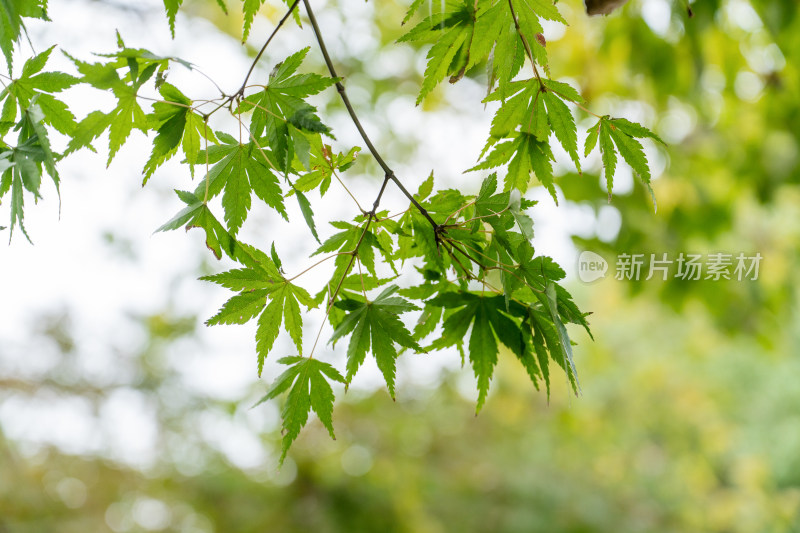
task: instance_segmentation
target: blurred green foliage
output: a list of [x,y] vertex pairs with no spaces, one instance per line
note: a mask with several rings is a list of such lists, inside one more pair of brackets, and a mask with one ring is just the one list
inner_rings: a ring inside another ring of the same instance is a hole
[[[566,383],[557,384],[551,404],[532,392],[514,365],[502,363],[489,408],[475,418],[472,399],[460,396],[459,374],[446,373],[440,386],[403,390],[394,405],[384,391],[368,394],[352,391],[337,406],[337,442],[331,443],[318,420],[301,435],[280,473],[271,465],[239,469],[184,424],[202,408],[240,422],[245,407],[229,410],[222,404],[188,402],[185,412],[166,417],[168,380],[151,394],[161,399],[160,434],[177,434],[183,442],[162,438],[156,465],[142,471],[94,457],[73,457],[45,447],[32,452],[5,440],[0,495],[0,530],[13,532],[44,531],[144,531],[148,527],[172,531],[370,531],[437,532],[455,531],[530,532],[790,532],[800,530],[800,420],[797,415],[800,393],[795,378],[800,369],[797,359],[776,356],[741,334],[730,338],[715,332],[702,311],[685,316],[671,315],[643,298],[631,304],[613,285],[590,298],[625,321],[598,318],[596,343],[585,343],[580,362],[586,376],[583,398],[569,400]],[[197,442],[200,452],[192,456],[196,468],[189,472],[178,458],[187,442]],[[260,434],[264,448],[278,454],[280,437],[275,431]],[[781,347],[796,343],[800,332],[796,327]]]

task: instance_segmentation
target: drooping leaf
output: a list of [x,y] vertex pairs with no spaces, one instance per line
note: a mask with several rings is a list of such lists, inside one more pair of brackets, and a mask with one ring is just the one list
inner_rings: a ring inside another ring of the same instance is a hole
[[551,162],[554,158],[547,143],[539,140],[534,135],[522,133],[517,139],[517,151],[508,166],[508,170],[505,180],[505,190],[517,189],[524,193],[527,189],[530,179],[530,174],[534,173],[539,180],[550,193],[556,203],[558,202],[553,180],[553,174]]
[[599,141],[608,195],[610,202],[613,188],[613,178],[616,170],[617,158],[616,154],[610,133],[610,129],[606,121],[601,120],[599,130]]
[[346,382],[339,372],[329,364],[316,359],[293,356],[280,359],[279,363],[290,366],[275,381],[265,395],[256,405],[276,397],[289,389],[289,393],[282,412],[282,429],[283,435],[280,462],[282,464],[291,445],[307,422],[309,411],[313,409],[332,438],[335,439],[332,421],[333,402],[335,398],[329,381],[342,383]]
[[346,381],[349,383],[365,359],[367,353],[370,349],[383,375],[391,396],[395,398],[395,382],[397,351],[394,344],[420,351],[421,347],[399,319],[398,314],[419,309],[404,299],[393,294],[399,289],[396,285],[390,285],[373,301],[362,301],[347,299],[337,302],[337,306],[349,311],[342,322],[338,326],[330,340],[334,343],[343,336],[351,333],[351,337],[347,352],[347,368]]
[[32,18],[47,19],[47,0],[2,0],[0,3],[0,48],[5,56],[9,74],[12,72],[14,43],[18,41],[25,30],[23,18]]
[[154,140],[151,155],[144,168],[144,182],[145,184],[158,167],[177,153],[178,148],[182,147],[187,161],[192,167],[196,163],[200,148],[201,138],[214,142],[217,141],[204,120],[192,108],[192,101],[170,83],[165,83],[158,89],[165,101],[153,103],[154,112],[150,119],[157,134]]
[[567,371],[577,388],[576,392],[580,391],[580,386],[577,375],[577,370],[574,364],[571,343],[568,334],[559,314],[557,300],[555,285],[551,282],[546,287],[546,298],[551,317],[556,329],[561,347],[569,365]]
[[646,182],[650,182],[650,173],[647,159],[644,153],[641,143],[637,140],[614,127],[612,122],[608,129],[611,137],[617,149],[625,161],[642,180]]
[[243,5],[243,11],[244,21],[242,43],[246,42],[254,19],[257,12],[258,12],[265,0],[244,0]]
[[165,7],[169,24],[171,35],[174,40],[175,34],[175,21],[178,10],[182,3],[182,0],[164,0]]
[[399,41],[436,40],[427,55],[427,63],[420,92],[417,99],[417,106],[432,89],[447,76],[451,75],[451,82],[455,82],[463,76],[469,62],[469,52],[475,27],[475,2],[450,0],[445,3],[445,11],[428,17],[402,37]]
[[460,346],[464,344],[467,331],[472,327],[468,342],[469,359],[478,382],[479,397],[477,402],[476,413],[484,405],[495,366],[498,360],[498,340],[518,356],[524,353],[523,336],[517,321],[504,313],[506,308],[503,296],[488,296],[466,292],[447,292],[429,300],[429,304],[449,309],[458,309],[447,317],[443,324],[442,337],[431,346],[435,348],[456,345]]
[[202,194],[198,196],[193,193],[185,191],[176,191],[179,197],[187,206],[179,212],[167,222],[158,228],[156,232],[172,230],[184,227],[188,230],[197,227],[205,230],[207,246],[219,260],[223,253],[233,258],[236,247],[236,241],[221,224],[211,212],[207,204],[203,201]]

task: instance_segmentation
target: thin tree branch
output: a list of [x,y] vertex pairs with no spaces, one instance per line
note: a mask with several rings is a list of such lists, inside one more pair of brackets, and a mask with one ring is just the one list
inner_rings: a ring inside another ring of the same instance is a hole
[[235,99],[243,96],[244,92],[247,87],[247,83],[261,57],[272,40],[288,18],[289,18],[301,0],[294,0],[287,11],[278,23],[254,59],[247,73],[241,86],[236,92],[231,95],[227,95],[221,91],[225,100],[214,109],[205,115],[209,116],[215,113],[220,109],[232,103]]
[[310,4],[309,0],[303,0],[309,19],[327,67],[331,76],[337,79],[336,88],[352,120],[368,149],[385,174],[384,184],[373,208],[373,214],[375,212],[387,180],[392,180],[401,191],[430,223],[436,230],[439,226],[432,218],[428,212],[403,185],[382,157],[371,141],[363,127],[348,97],[344,86],[341,82],[328,52],[318,24]]

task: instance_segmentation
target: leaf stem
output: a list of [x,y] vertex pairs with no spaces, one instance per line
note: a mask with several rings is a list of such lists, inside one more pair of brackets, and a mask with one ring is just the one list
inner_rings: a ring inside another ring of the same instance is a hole
[[[362,242],[367,232],[371,222],[374,217],[374,213],[368,213],[368,217],[362,232],[352,251],[344,253],[352,255],[345,269],[343,274],[336,287],[329,297],[329,301],[326,307],[326,312],[309,356],[309,358],[313,358],[313,355],[328,316],[338,294],[353,264],[357,257],[358,249]],[[386,179],[380,193],[382,194],[387,180]],[[379,195],[376,204],[379,202],[380,194]]]
[[332,169],[332,174],[351,198],[356,204],[358,208],[362,213],[367,213],[360,204],[356,198],[336,172]]
[[506,212],[509,208],[507,207],[502,210],[498,212],[492,212],[486,215],[476,216],[453,225],[454,226],[464,226],[468,223],[486,218],[489,218],[494,216],[498,216]]
[[347,255],[351,252],[340,252],[328,256],[318,261],[312,265],[308,267],[301,272],[290,278],[286,279],[287,282],[291,282],[304,274],[308,272],[317,266],[333,258],[337,257],[341,255]]
[[365,287],[364,278],[363,272],[361,266],[361,262],[357,255],[356,260],[359,271],[359,276],[361,284],[362,292],[364,299],[367,300],[367,296]]
[[588,114],[592,115],[597,118],[599,119],[603,118],[602,116],[595,113],[591,111],[581,104],[577,102],[574,102],[578,108],[579,108]]
[[205,190],[203,203],[207,204],[209,199],[210,179],[209,151],[208,148],[208,123],[209,117],[205,115],[204,120],[204,130],[205,152],[205,163],[206,169],[205,186]]
[[477,198],[473,200],[464,205],[454,212],[449,215],[448,216],[443,223],[443,225],[446,225],[450,219],[457,216],[460,212],[472,205],[473,205],[477,202]]

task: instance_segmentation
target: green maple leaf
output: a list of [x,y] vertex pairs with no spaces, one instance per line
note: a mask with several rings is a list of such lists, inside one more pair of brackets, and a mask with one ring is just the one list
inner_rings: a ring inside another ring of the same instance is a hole
[[584,146],[584,157],[588,156],[597,144],[600,129],[601,125],[601,121],[598,121],[598,123],[594,125],[587,130],[587,135]]
[[9,74],[11,74],[13,61],[13,49],[14,43],[18,41],[23,32],[27,32],[22,18],[36,18],[47,20],[47,0],[2,0],[0,3],[0,47],[5,56]]
[[360,151],[360,147],[353,147],[346,153],[335,153],[330,146],[322,143],[320,136],[315,136],[310,144],[308,164],[302,163],[310,170],[295,181],[295,188],[303,192],[307,192],[318,188],[322,197],[328,189],[332,178],[338,172],[344,172],[353,165]]
[[574,118],[570,110],[562,100],[551,91],[544,92],[544,101],[547,107],[547,114],[550,125],[554,134],[564,149],[570,156],[580,173],[581,169],[580,160],[578,153],[577,134],[577,129]]
[[[23,171],[16,168],[15,155],[16,155],[12,149],[0,149],[0,170],[2,174],[0,178],[0,199],[10,191],[11,195],[10,215],[11,215],[9,238],[10,243],[15,225],[19,224],[21,230],[30,243],[30,238],[27,233],[24,226],[24,190]],[[36,191],[34,195],[38,194],[38,184],[31,187]]]
[[507,239],[506,231],[516,222],[525,238],[529,240],[533,238],[533,221],[525,214],[521,204],[521,199],[519,193],[513,193],[516,200],[512,200],[512,193],[507,191],[496,194],[497,186],[497,174],[492,172],[482,183],[481,189],[474,202],[474,212],[473,217],[477,220],[473,223],[472,232],[476,233],[480,228],[479,219],[491,225],[496,236]]
[[271,168],[275,164],[267,158],[271,155],[253,143],[242,144],[231,136],[221,132],[216,132],[220,145],[210,146],[207,152],[202,152],[195,158],[195,162],[203,162],[207,157],[211,167],[206,177],[200,181],[195,190],[194,195],[210,200],[221,193],[225,220],[231,234],[235,236],[243,224],[251,206],[252,193],[286,218],[287,216],[283,200],[283,195],[277,178]]
[[335,252],[341,253],[334,259],[335,269],[330,283],[335,287],[343,277],[347,275],[346,269],[352,266],[352,252],[358,247],[356,254],[360,262],[373,277],[377,277],[375,266],[375,251],[377,250],[393,268],[391,243],[380,237],[380,224],[374,224],[372,229],[364,229],[364,217],[360,216],[356,218],[358,225],[342,221],[331,222],[332,227],[342,230],[327,239],[312,255]]
[[[156,114],[149,120],[137,101],[138,90],[157,73],[156,88],[163,85],[163,74],[171,63],[177,63],[192,70],[191,64],[179,58],[159,56],[145,49],[126,48],[119,34],[117,34],[120,51],[107,54],[96,54],[111,60],[105,63],[88,63],[66,54],[82,75],[80,80],[100,90],[110,90],[118,100],[117,106],[109,113],[93,111],[77,125],[65,154],[87,147],[93,151],[92,141],[108,130],[109,134],[109,165],[122,145],[126,142],[133,129],[138,129],[145,134],[153,125],[155,130],[164,127],[171,117],[165,106],[177,107],[169,104],[162,103],[156,107]],[[170,154],[169,147],[173,137],[165,131],[154,150],[147,168],[148,177],[166,154]],[[171,86],[162,93],[166,100],[185,105],[188,99]],[[192,125],[199,131],[198,120],[190,120],[187,115],[186,128]],[[193,144],[190,139],[184,147],[192,151]],[[177,118],[168,124],[174,126],[181,120]]]
[[19,131],[18,145],[14,147],[3,146],[0,150],[0,170],[3,174],[0,184],[0,198],[11,190],[11,221],[9,238],[13,237],[13,230],[17,223],[29,242],[30,238],[24,226],[24,189],[32,194],[35,201],[41,198],[40,190],[43,167],[50,176],[59,192],[60,179],[55,166],[56,156],[52,151],[47,131],[44,125],[44,115],[38,104],[39,94],[33,96],[28,106],[23,112],[20,120],[14,128]]
[[255,16],[261,7],[265,0],[244,0],[243,5],[243,29],[242,44],[247,40]]
[[487,395],[494,368],[498,360],[498,340],[519,357],[524,355],[524,345],[522,333],[515,319],[510,318],[506,313],[505,300],[503,296],[487,296],[466,292],[446,292],[428,301],[429,304],[457,311],[451,313],[444,321],[442,336],[438,341],[434,342],[433,347],[438,348],[455,345],[462,346],[468,331],[472,325],[468,343],[469,359],[478,382],[479,397],[477,403],[476,412],[481,410]]
[[662,144],[666,144],[658,136],[639,124],[631,122],[625,119],[612,118],[608,116],[604,116],[593,126],[588,130],[588,134],[585,144],[585,155],[589,154],[599,142],[609,198],[610,202],[617,161],[617,151],[640,179],[651,193],[655,207],[655,197],[649,183],[651,176],[648,162],[641,144],[637,139],[647,137],[651,138]]
[[405,25],[419,9],[423,5],[424,0],[414,0],[408,9],[400,25]]
[[314,300],[305,289],[283,280],[282,284],[275,290],[270,293],[270,301],[259,318],[256,335],[259,372],[260,376],[264,361],[271,350],[278,335],[281,323],[289,334],[298,350],[302,355],[302,318],[299,305],[301,303],[309,309],[317,306]]
[[[530,307],[528,311],[527,323],[530,327],[530,332],[526,333],[527,339],[532,344],[548,390],[548,397],[550,390],[550,376],[548,358],[553,360],[563,369],[576,395],[580,393],[580,387],[577,377],[577,372],[572,357],[571,342],[558,312],[554,312],[555,304],[544,303],[545,309]],[[549,294],[542,299],[549,301]]]
[[135,128],[143,132],[148,130],[147,116],[137,102],[137,94],[140,84],[127,85],[119,76],[114,65],[107,63],[86,63],[68,55],[83,76],[81,80],[101,90],[111,90],[118,101],[117,106],[110,112],[93,111],[78,124],[68,145],[65,155],[85,147],[95,151],[91,145],[92,141],[108,130],[109,134],[109,157],[107,163],[109,165],[120,148],[127,140],[131,132]]
[[[550,132],[553,132],[558,140],[573,160],[580,172],[580,161],[577,149],[577,132],[574,117],[560,95],[564,93],[570,95],[565,99],[580,101],[580,96],[568,85],[545,79],[530,79],[510,83],[503,92],[499,89],[487,97],[484,102],[500,100],[505,99],[495,115],[490,132],[490,143],[504,137],[513,136],[517,131],[535,135],[541,142],[547,142]],[[493,158],[499,158],[504,152],[493,154]]]
[[553,281],[557,281],[564,278],[565,273],[550,257],[544,256],[538,256],[534,257],[534,248],[527,243],[523,243],[514,253],[514,257],[518,262],[517,266],[514,270],[515,277],[511,285],[516,288],[520,286],[524,280],[532,289],[540,293],[544,291],[548,282]]
[[21,76],[17,79],[12,80],[0,94],[0,99],[7,98],[2,112],[2,122],[8,125],[16,119],[16,107],[25,110],[35,100],[43,115],[43,122],[66,135],[71,135],[76,125],[74,117],[68,109],[67,105],[54,97],[52,93],[58,93],[80,82],[80,80],[68,74],[60,72],[41,72],[45,66],[54,46],[28,60],[23,67]]
[[206,245],[219,260],[222,256],[222,252],[235,259],[236,241],[221,224],[211,212],[201,193],[199,196],[192,192],[176,190],[178,197],[187,205],[167,222],[158,228],[155,232],[174,230],[184,226],[186,230],[194,228],[202,228],[206,235]]
[[504,97],[499,89],[483,101],[487,102],[506,98],[494,117],[490,132],[493,137],[501,138],[507,136],[519,128],[523,132],[533,134],[542,141],[546,141],[549,135],[548,116],[544,104],[544,95],[547,94],[540,82],[536,79],[530,79],[525,81],[509,84]]
[[[458,81],[466,71],[487,59],[492,51],[495,61],[490,62],[490,90],[497,79],[502,96],[506,98],[506,88],[524,63],[525,52],[523,43],[519,34],[524,34],[536,61],[547,69],[547,53],[535,36],[543,31],[539,18],[565,23],[555,6],[546,0],[515,0],[514,6],[519,26],[518,32],[508,3],[489,0],[449,0],[445,4],[442,12],[429,16],[403,36],[399,41],[430,41],[434,43],[427,56],[428,61],[417,104],[440,82],[449,74],[451,83]],[[407,18],[417,9],[412,7]]]
[[262,91],[248,95],[242,103],[241,110],[253,110],[250,129],[253,136],[259,138],[265,134],[273,151],[276,155],[281,170],[288,170],[294,153],[293,130],[303,129],[307,131],[329,133],[329,129],[323,125],[315,113],[316,109],[303,100],[309,96],[319,93],[334,84],[338,80],[314,74],[295,74],[310,49],[307,47],[287,58],[276,66],[270,75],[267,84]]
[[508,162],[508,169],[505,179],[505,190],[516,189],[524,193],[528,188],[531,173],[534,173],[541,183],[550,193],[556,203],[558,202],[553,179],[552,162],[554,158],[548,143],[540,140],[535,135],[528,133],[521,133],[512,140],[499,143],[495,146],[492,152],[488,154],[483,162],[470,169],[470,171],[495,168]]
[[175,21],[178,10],[182,3],[182,0],[164,0],[165,9],[167,14],[170,30],[173,40],[175,36]]
[[390,285],[373,301],[350,298],[337,302],[336,306],[349,311],[335,330],[329,342],[334,343],[343,336],[352,334],[347,352],[347,369],[346,380],[348,384],[366,358],[367,353],[370,349],[383,375],[391,396],[395,398],[395,381],[397,352],[395,344],[418,351],[424,351],[398,318],[399,313],[420,309],[399,296],[394,296],[398,289],[397,285]]
[[519,72],[525,60],[525,47],[519,34],[524,35],[533,55],[533,59],[547,70],[548,66],[547,51],[535,36],[543,31],[539,18],[565,23],[555,6],[546,0],[513,0],[514,8],[519,26],[517,31],[507,2],[493,2],[490,0],[480,3],[473,47],[473,55],[481,60],[494,48],[494,58],[489,67],[490,74],[489,91],[496,81],[502,98],[509,96],[508,88],[513,84],[512,80]]
[[422,86],[416,102],[417,106],[431,90],[449,74],[453,83],[463,76],[469,63],[470,48],[475,28],[475,2],[463,0],[446,0],[445,11],[428,17],[398,40],[400,41],[430,40],[435,38],[435,43],[428,52],[427,57],[428,62],[424,73]]
[[280,461],[281,465],[291,445],[307,422],[309,411],[313,409],[332,438],[335,439],[332,421],[333,402],[335,398],[329,381],[344,383],[344,379],[336,369],[328,364],[315,359],[293,356],[281,358],[278,362],[284,365],[289,365],[288,369],[281,374],[256,405],[274,398],[289,389],[289,393],[281,415],[283,435]]
[[535,174],[541,183],[546,188],[557,205],[558,200],[553,182],[553,167],[551,162],[555,159],[550,149],[550,145],[537,139],[535,135],[523,133],[518,137],[519,147],[516,154],[508,164],[508,172],[505,179],[505,190],[516,189],[524,193],[528,188],[531,173]]
[[192,175],[201,146],[201,139],[213,142],[217,140],[205,121],[192,109],[192,101],[171,84],[165,83],[158,89],[165,101],[153,103],[153,113],[149,119],[157,133],[154,140],[151,155],[144,168],[144,182],[145,184],[158,167],[177,153],[178,148],[181,147],[191,168]]
[[260,377],[267,356],[272,349],[282,324],[298,349],[298,353],[302,353],[302,319],[300,304],[310,309],[317,306],[306,290],[291,283],[282,276],[274,261],[262,253],[256,252],[256,263],[252,263],[247,267],[200,278],[200,279],[217,283],[240,293],[228,300],[217,313],[207,321],[207,325],[226,324],[243,324],[259,315],[256,335],[256,344],[258,359],[258,373]]
[[610,133],[610,129],[606,121],[601,120],[599,126],[599,140],[601,155],[604,171],[609,199],[611,198],[613,186],[613,176],[614,178],[617,162],[617,157]]

